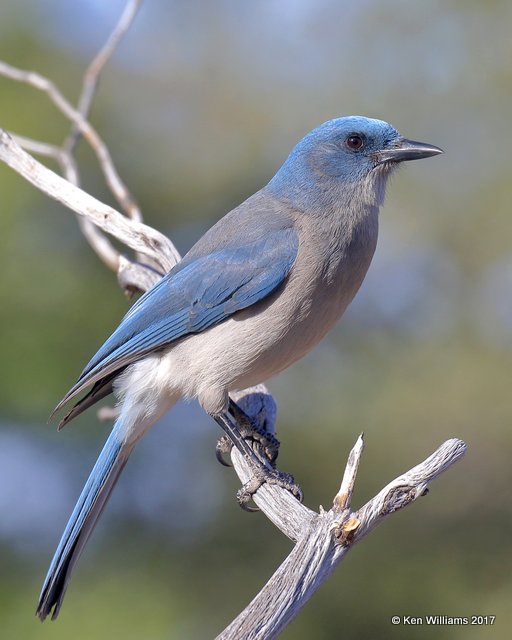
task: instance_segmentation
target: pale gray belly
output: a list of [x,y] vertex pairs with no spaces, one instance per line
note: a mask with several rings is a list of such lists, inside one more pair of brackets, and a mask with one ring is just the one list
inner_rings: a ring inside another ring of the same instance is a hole
[[[222,407],[227,391],[246,388],[263,382],[285,369],[309,352],[337,322],[356,293],[368,269],[376,245],[377,223],[372,227],[365,226],[363,239],[354,237],[354,242],[343,251],[322,251],[325,247],[320,246],[320,239],[316,238],[304,245],[286,282],[270,296],[212,328],[189,337],[173,345],[162,358],[162,379],[168,379],[171,393],[198,398],[207,410]],[[320,255],[329,255],[329,260],[319,260]]]
[[265,381],[288,367],[311,350],[337,322],[354,296],[364,276],[360,269],[352,272],[350,277],[343,275],[330,286],[321,286],[311,279],[308,287],[300,274],[289,280],[282,290],[263,301],[200,334],[194,335],[173,346],[166,357],[170,379],[183,395],[196,396],[212,393],[214,389],[227,391],[246,388]]

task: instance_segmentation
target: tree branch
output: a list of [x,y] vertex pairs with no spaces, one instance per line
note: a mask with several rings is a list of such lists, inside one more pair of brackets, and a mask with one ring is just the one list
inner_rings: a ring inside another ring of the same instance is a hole
[[0,159],[40,190],[66,206],[79,215],[87,218],[105,232],[115,237],[127,246],[157,261],[163,273],[167,272],[179,259],[179,254],[170,240],[158,231],[140,222],[128,219],[110,206],[106,205],[69,182],[37,161],[20,147],[6,131],[0,129]]
[[58,89],[52,81],[35,72],[18,69],[0,60],[0,75],[24,83],[45,93],[62,114],[74,124],[89,144],[95,153],[108,185],[123,210],[134,220],[141,220],[142,216],[139,208],[118,174],[107,146],[93,127],[84,117],[80,111],[74,108]]
[[[142,221],[142,215],[135,201],[117,173],[108,149],[99,136],[87,121],[88,116],[98,84],[101,72],[132,23],[140,5],[140,0],[128,0],[120,19],[109,36],[105,44],[88,67],[83,77],[81,93],[77,111],[72,107],[52,82],[36,73],[21,70],[0,61],[0,74],[38,89],[44,91],[65,117],[71,119],[72,125],[67,138],[60,147],[16,136],[18,143],[28,151],[57,159],[65,177],[76,186],[80,186],[79,174],[74,158],[74,151],[80,136],[84,135],[96,154],[107,183],[114,196],[131,218]],[[147,270],[136,269],[132,266],[129,270],[123,270],[125,264],[120,253],[102,232],[86,218],[80,217],[78,223],[82,232],[93,250],[104,263],[118,274],[118,279],[126,292],[130,295],[148,281]],[[147,259],[152,267],[159,266]]]
[[[131,25],[140,6],[140,0],[128,0],[122,15],[104,45],[85,71],[82,82],[82,88],[78,103],[78,112],[87,120],[98,85],[100,74]],[[85,237],[92,248],[99,257],[108,267],[117,272],[119,283],[130,296],[136,289],[144,291],[143,286],[154,284],[154,280],[147,281],[148,271],[144,270],[131,268],[127,270],[124,258],[103,233],[96,226],[86,219],[79,217],[78,222]],[[74,160],[74,152],[82,134],[80,128],[77,123],[73,123],[67,138],[62,145],[62,166],[65,177],[75,185],[80,186],[79,175]],[[122,183],[113,183],[123,191],[123,201],[131,203],[131,217],[142,222],[142,215],[131,195]],[[107,176],[116,170],[111,167]],[[109,164],[109,157],[103,161]],[[151,266],[156,267],[156,263],[152,262]],[[112,194],[117,197],[116,190]]]
[[[101,72],[112,56],[122,39],[129,29],[136,15],[142,0],[128,0],[120,18],[104,45],[89,65],[83,77],[82,90],[78,102],[78,111],[86,120],[88,118],[99,80]],[[72,154],[77,143],[81,135],[81,130],[75,122],[71,130],[62,147],[66,153]]]
[[[263,485],[254,497],[255,502],[265,514],[289,537],[297,541],[293,550],[253,600],[225,630],[218,636],[216,640],[270,640],[276,637],[295,616],[318,588],[341,562],[353,546],[362,539],[388,516],[426,494],[428,485],[439,475],[460,459],[466,451],[465,443],[457,439],[448,440],[423,462],[391,482],[366,504],[354,512],[350,510],[350,497],[363,448],[363,441],[361,435],[350,454],[340,491],[335,496],[332,508],[327,512],[320,508],[319,514],[311,511],[302,505],[285,490],[275,485]],[[247,462],[233,449],[232,458],[237,472],[243,483],[248,472]],[[294,522],[290,528],[290,518]]]

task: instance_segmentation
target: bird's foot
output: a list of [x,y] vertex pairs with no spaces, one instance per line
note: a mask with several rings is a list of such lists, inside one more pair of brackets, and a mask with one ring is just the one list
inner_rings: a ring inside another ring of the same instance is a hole
[[273,434],[255,425],[249,416],[231,400],[228,412],[220,414],[212,414],[212,416],[225,432],[227,436],[222,437],[216,444],[216,457],[224,466],[231,466],[227,459],[234,444],[249,465],[252,473],[250,478],[237,493],[237,499],[241,507],[248,511],[257,511],[248,504],[253,496],[264,483],[277,485],[289,491],[297,499],[302,502],[303,498],[303,493],[290,474],[279,471],[275,465],[280,442]]
[[[280,441],[274,435],[255,425],[249,417],[238,406],[234,404],[230,408],[231,412],[237,423],[240,435],[255,452],[257,456],[268,463],[274,468],[278,455],[280,445]],[[216,443],[215,451],[216,457],[220,464],[227,467],[232,467],[229,457],[233,446],[232,440],[224,434]]]
[[254,495],[263,484],[276,485],[287,490],[298,500],[302,503],[304,495],[300,486],[296,484],[293,475],[283,472],[273,468],[272,469],[262,466],[253,465],[253,472],[250,480],[243,485],[238,491],[236,495],[238,501],[241,508],[247,511],[252,512],[259,510],[249,505],[249,503]]
[[280,442],[276,436],[262,428],[256,426],[249,416],[235,403],[230,403],[230,410],[238,425],[240,434],[259,455],[263,459],[268,461],[272,467],[274,467],[279,453]]

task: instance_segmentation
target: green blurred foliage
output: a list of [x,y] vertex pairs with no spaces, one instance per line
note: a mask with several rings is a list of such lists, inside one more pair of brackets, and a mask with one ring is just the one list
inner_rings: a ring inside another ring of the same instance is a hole
[[[466,459],[434,484],[428,498],[393,517],[354,550],[281,637],[292,640],[346,638],[508,638],[512,624],[510,464],[512,404],[509,391],[512,362],[512,236],[510,158],[512,79],[510,30],[512,7],[509,2],[382,2],[292,1],[145,2],[135,25],[104,73],[91,118],[107,142],[120,172],[141,205],[148,223],[171,235],[183,252],[218,217],[262,185],[273,173],[297,139],[324,119],[345,113],[362,113],[389,120],[408,136],[443,146],[446,156],[404,168],[392,185],[382,217],[382,236],[374,267],[343,324],[314,353],[270,384],[280,405],[281,468],[294,472],[310,506],[329,505],[341,477],[345,456],[362,429],[367,443],[353,503],[362,504],[393,477],[417,463],[446,438],[458,435],[470,444]],[[49,541],[20,544],[0,526],[0,631],[2,638],[195,638],[212,638],[243,608],[290,550],[290,544],[260,515],[242,514],[232,498],[237,483],[209,455],[216,429],[211,425],[194,446],[205,453],[204,462],[223,489],[221,497],[210,496],[192,467],[182,480],[206,501],[219,501],[206,526],[189,533],[153,523],[125,507],[106,513],[74,576],[59,621],[40,625],[32,615],[44,572],[65,521],[57,518]],[[103,435],[92,410],[59,438],[45,423],[47,414],[128,307],[113,277],[91,254],[71,214],[0,165],[0,255],[2,260],[0,331],[0,420],[64,457],[72,450],[79,471],[68,483],[76,494]],[[123,3],[7,0],[0,9],[0,57],[11,64],[46,74],[71,98],[76,99],[83,70],[106,37]],[[42,94],[0,77],[0,127],[55,144],[65,137],[68,125]],[[494,627],[397,627],[390,624],[391,615],[497,615]],[[82,145],[78,154],[84,187],[102,200],[112,202],[91,152]],[[167,470],[162,467],[160,492],[166,493]],[[416,277],[417,260],[431,266]],[[49,500],[44,483],[39,489],[41,502]],[[8,530],[13,512],[0,515]],[[180,448],[185,426],[171,444]],[[0,495],[14,491],[5,480]],[[37,484],[27,467],[27,483]],[[136,468],[128,465],[126,483]]]

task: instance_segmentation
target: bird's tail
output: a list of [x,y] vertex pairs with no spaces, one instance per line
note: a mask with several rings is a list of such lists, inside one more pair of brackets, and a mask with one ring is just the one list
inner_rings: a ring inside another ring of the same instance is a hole
[[60,541],[47,574],[40,596],[36,614],[42,621],[52,612],[52,620],[57,617],[74,567],[106,504],[114,486],[134,447],[135,441],[129,442],[122,438],[121,429],[114,427],[90,475],[75,507]]

